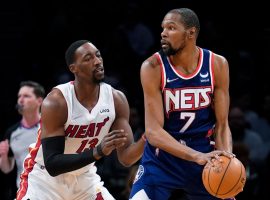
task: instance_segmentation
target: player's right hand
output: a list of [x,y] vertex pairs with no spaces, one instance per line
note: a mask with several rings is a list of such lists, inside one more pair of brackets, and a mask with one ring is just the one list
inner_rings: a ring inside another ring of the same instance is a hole
[[122,130],[114,130],[108,133],[103,139],[99,145],[101,145],[101,147],[103,154],[108,155],[115,149],[124,146],[127,140],[127,133],[123,132],[125,131],[121,129]]

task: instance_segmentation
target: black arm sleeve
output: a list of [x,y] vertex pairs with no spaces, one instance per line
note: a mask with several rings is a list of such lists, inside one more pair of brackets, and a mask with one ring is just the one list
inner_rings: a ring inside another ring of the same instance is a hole
[[76,170],[85,166],[95,161],[97,161],[96,160],[93,155],[93,149],[88,150],[83,152],[79,154],[64,154],[65,140],[65,136],[54,136],[56,137],[51,137],[45,138],[41,140],[43,151],[44,162],[45,164],[46,169],[51,176],[56,176],[60,174]]

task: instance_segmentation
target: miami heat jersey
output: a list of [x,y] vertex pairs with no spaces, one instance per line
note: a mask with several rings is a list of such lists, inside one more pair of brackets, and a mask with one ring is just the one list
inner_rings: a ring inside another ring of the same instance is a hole
[[[115,112],[113,95],[111,86],[105,83],[100,83],[100,89],[99,98],[97,103],[91,111],[85,108],[78,100],[75,93],[73,82],[66,83],[56,86],[62,93],[66,101],[68,110],[68,115],[67,120],[65,124],[65,147],[64,154],[74,154],[82,152],[86,149],[93,148],[99,144],[104,136],[108,133],[113,122],[115,118]],[[34,151],[38,151],[34,160],[41,165],[44,165],[42,150],[42,146],[39,141],[30,154],[35,155]],[[89,165],[77,170],[68,173],[75,174],[79,174],[88,170],[93,163]]]
[[[108,191],[103,185],[104,184],[100,177],[97,173],[97,169],[94,162],[86,166],[76,170],[53,177],[49,175],[44,166],[44,162],[42,150],[42,146],[40,138],[42,129],[40,129],[37,142],[30,148],[30,152],[24,162],[24,171],[21,175],[20,189],[18,190],[17,197],[18,200],[36,199],[60,200],[67,199],[94,200],[99,199],[114,200],[113,196]],[[113,95],[111,86],[105,83],[101,83],[98,101],[91,111],[85,108],[78,100],[75,93],[73,82],[68,83],[55,86],[62,92],[67,104],[67,120],[64,126],[65,130],[65,147],[64,154],[76,154],[82,152],[87,149],[97,146],[108,132],[115,118],[115,111]]]
[[162,86],[164,110],[165,115],[164,118],[164,129],[170,133],[174,138],[179,139],[188,136],[195,137],[206,133],[213,128],[215,122],[215,118],[212,105],[212,102],[214,86],[212,64],[212,53],[208,50],[199,48],[200,55],[198,65],[193,73],[189,75],[185,75],[178,71],[176,69],[165,54],[161,51],[155,54],[158,58],[161,64],[162,80]]

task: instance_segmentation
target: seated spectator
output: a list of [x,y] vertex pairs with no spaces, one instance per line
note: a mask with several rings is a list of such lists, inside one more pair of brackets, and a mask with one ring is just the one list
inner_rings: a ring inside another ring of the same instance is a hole
[[245,119],[244,114],[240,107],[235,106],[230,109],[229,116],[229,123],[231,130],[234,143],[238,143],[240,142],[245,144],[248,148],[250,153],[249,152],[249,157],[251,161],[260,165],[266,157],[267,155],[267,148],[265,148],[264,143],[261,137],[258,133],[254,131],[249,128],[249,125]]

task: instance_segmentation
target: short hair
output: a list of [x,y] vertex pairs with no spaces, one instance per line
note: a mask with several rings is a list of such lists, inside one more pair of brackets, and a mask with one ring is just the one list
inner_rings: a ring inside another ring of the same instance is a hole
[[25,87],[23,86],[31,87],[35,90],[33,91],[36,97],[39,97],[44,98],[45,96],[45,91],[44,87],[40,84],[34,81],[29,80],[27,81],[22,81],[20,84],[20,88]]
[[65,53],[65,57],[66,63],[68,66],[72,64],[74,61],[74,54],[77,49],[81,46],[86,43],[90,43],[90,41],[86,40],[80,40],[73,42],[68,48]]
[[198,36],[200,29],[200,23],[197,14],[192,10],[188,8],[177,8],[179,9],[174,9],[168,12],[169,13],[176,13],[180,14],[181,18],[181,22],[184,24],[185,28],[188,28],[195,27],[197,31],[196,35]]

